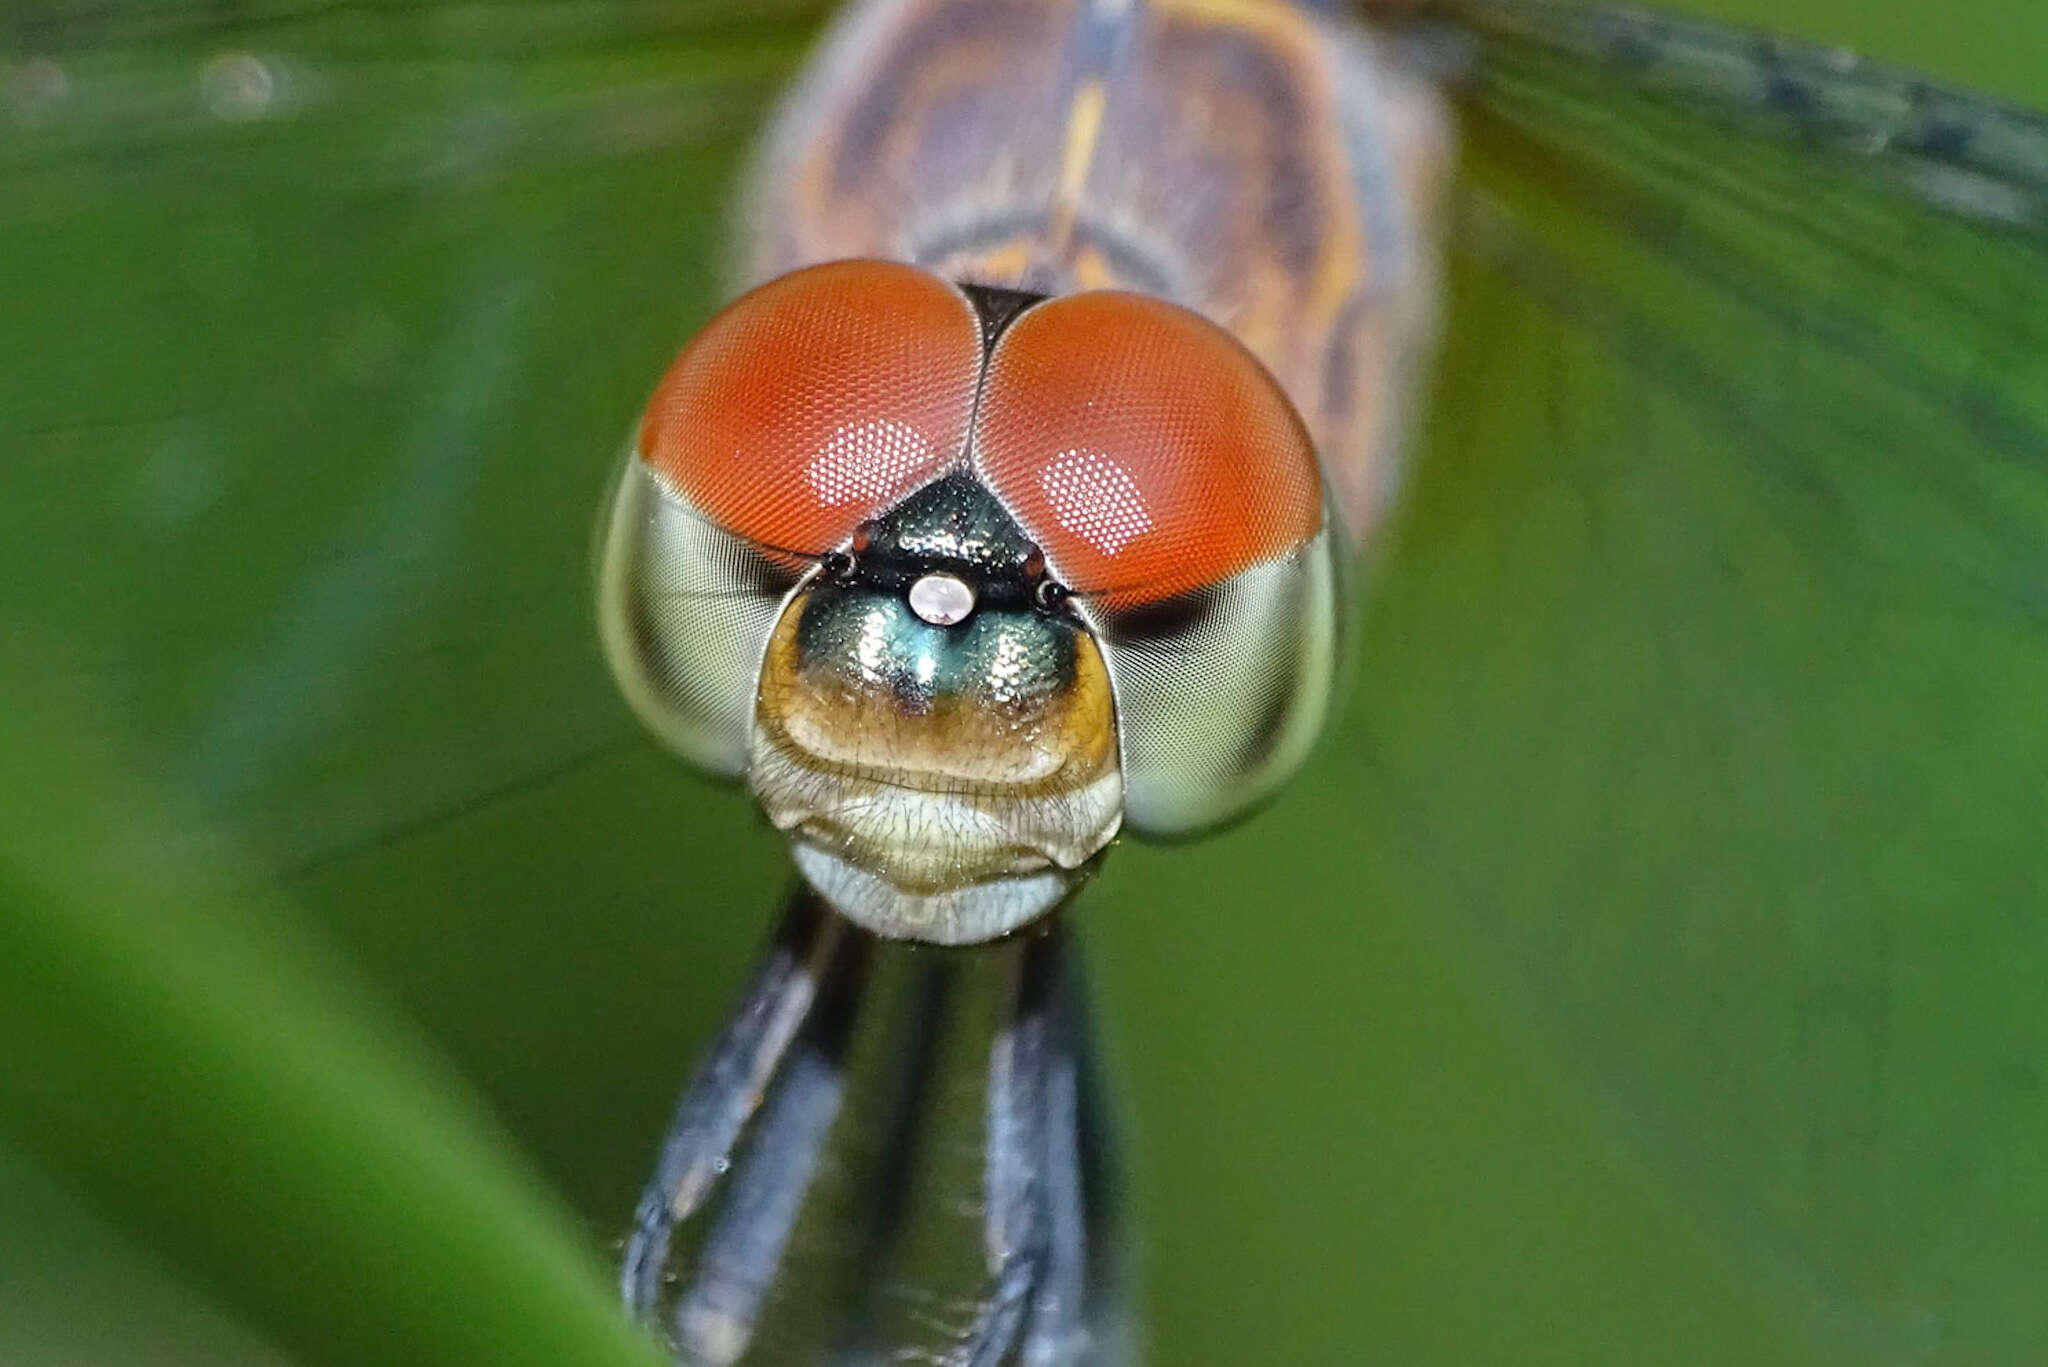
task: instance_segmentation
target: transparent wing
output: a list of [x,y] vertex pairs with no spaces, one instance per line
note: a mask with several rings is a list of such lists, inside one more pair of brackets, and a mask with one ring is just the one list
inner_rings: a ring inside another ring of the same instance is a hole
[[187,803],[262,836],[291,865],[326,861],[508,785],[534,782],[634,737],[596,653],[588,603],[591,520],[644,385],[716,295],[724,187],[764,104],[800,53],[807,30],[794,8],[638,3],[586,6],[540,1],[503,5],[35,3],[0,20],[0,283],[10,312],[0,376],[0,442],[6,450],[0,569],[10,617],[33,630]]
[[[1826,53],[1654,15],[1532,4],[1449,5],[1475,64],[1458,97],[1465,169],[1451,273],[1450,336],[1428,447],[1371,602],[1359,699],[1343,737],[1377,848],[1416,907],[1458,929],[1524,1020],[1584,1072],[1657,1172],[1678,1180],[1826,1343],[1860,1361],[2019,1362],[2048,1353],[2048,993],[2048,848],[2039,835],[2048,777],[2048,143],[2040,118]],[[2014,18],[2015,41],[2043,41],[2040,20]]]

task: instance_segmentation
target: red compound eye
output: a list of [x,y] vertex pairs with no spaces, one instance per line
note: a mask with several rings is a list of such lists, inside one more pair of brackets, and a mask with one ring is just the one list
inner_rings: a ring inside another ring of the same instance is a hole
[[698,509],[729,531],[766,544],[814,555],[840,545],[860,523],[961,460],[980,364],[979,328],[972,306],[955,287],[918,268],[880,261],[845,261],[799,270],[753,290],[724,309],[683,350],[657,388],[643,423],[638,449],[646,463]]
[[1214,584],[1262,560],[1284,554],[1314,537],[1322,524],[1321,482],[1312,442],[1291,404],[1259,362],[1226,332],[1189,311],[1141,295],[1097,291],[1048,301],[1025,312],[1002,337],[990,361],[974,442],[976,468],[1041,546],[1061,579],[1115,607],[1143,604]]

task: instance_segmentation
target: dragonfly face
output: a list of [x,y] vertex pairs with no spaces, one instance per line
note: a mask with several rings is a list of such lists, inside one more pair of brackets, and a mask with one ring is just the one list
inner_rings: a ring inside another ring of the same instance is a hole
[[[954,283],[910,265],[856,260],[801,269],[742,297],[685,349],[655,394],[617,497],[603,587],[613,666],[648,722],[701,765],[747,776],[768,817],[791,837],[799,869],[837,908],[881,935],[961,944],[1005,934],[1057,904],[1126,820],[1146,833],[1181,834],[1235,814],[1287,773],[1315,734],[1330,693],[1338,562],[1314,450],[1301,419],[1266,370],[1223,330],[1174,305],[1119,291],[1060,298]],[[1212,707],[1188,704],[1205,686],[1218,690]]]
[[1182,837],[1244,813],[1296,768],[1322,726],[1337,669],[1346,557],[1385,504],[1408,371],[1428,337],[1426,203],[1443,161],[1434,97],[1342,26],[1295,7],[894,1],[853,6],[770,132],[751,192],[750,274],[767,282],[731,306],[686,348],[655,395],[616,499],[603,589],[608,655],[637,711],[674,748],[713,771],[746,776],[813,887],[862,925],[890,937],[963,944],[1003,935],[1056,906],[1119,830]]

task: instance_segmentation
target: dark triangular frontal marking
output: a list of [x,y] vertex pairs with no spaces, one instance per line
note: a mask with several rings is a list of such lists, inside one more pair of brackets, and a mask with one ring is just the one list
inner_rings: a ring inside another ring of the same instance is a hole
[[1048,297],[1044,294],[1001,287],[962,283],[960,287],[975,308],[981,327],[981,338],[984,356],[991,352],[998,338],[1022,312]]
[[1025,596],[1029,590],[1036,547],[994,496],[972,473],[962,471],[949,474],[917,490],[868,525],[865,547],[858,554],[856,577],[877,588],[901,587],[922,575],[942,568],[970,572],[983,587],[984,596]]

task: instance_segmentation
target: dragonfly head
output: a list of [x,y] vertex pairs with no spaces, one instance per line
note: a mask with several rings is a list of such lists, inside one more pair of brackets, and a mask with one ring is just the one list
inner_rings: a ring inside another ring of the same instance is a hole
[[736,300],[687,346],[657,390],[612,504],[601,591],[606,648],[629,700],[662,738],[701,766],[747,780],[812,886],[849,917],[882,935],[955,944],[991,939],[1029,923],[1063,900],[1122,826],[1167,837],[1189,834],[1241,813],[1294,769],[1322,721],[1336,659],[1338,554],[1312,446],[1278,384],[1221,329],[1159,300],[1107,292],[1047,300],[958,286],[912,266],[853,260],[799,270]]

